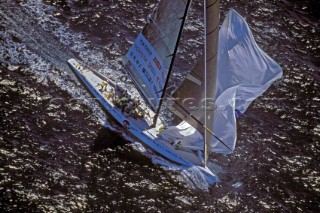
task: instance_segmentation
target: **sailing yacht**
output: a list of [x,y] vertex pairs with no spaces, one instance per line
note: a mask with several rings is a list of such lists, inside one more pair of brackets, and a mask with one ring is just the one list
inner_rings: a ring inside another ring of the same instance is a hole
[[[210,152],[215,152],[225,154],[232,153],[235,147],[236,137],[236,115],[243,113],[254,99],[260,95],[270,86],[272,82],[281,77],[282,71],[278,64],[274,61],[257,46],[246,22],[236,11],[230,10],[219,31],[220,15],[219,0],[204,0],[204,47],[203,54],[177,90],[172,94],[167,94],[168,84],[173,68],[173,64],[177,55],[178,45],[192,0],[161,0],[143,29],[134,42],[123,60],[123,64],[140,95],[137,96],[107,77],[92,69],[88,69],[75,59],[69,59],[68,64],[92,94],[109,113],[113,117],[125,128],[127,132],[168,160],[184,168],[197,167],[210,185],[216,182],[216,177],[207,166]],[[168,108],[176,115],[182,119],[181,123],[175,126],[164,126],[161,120],[160,111],[164,107]]]

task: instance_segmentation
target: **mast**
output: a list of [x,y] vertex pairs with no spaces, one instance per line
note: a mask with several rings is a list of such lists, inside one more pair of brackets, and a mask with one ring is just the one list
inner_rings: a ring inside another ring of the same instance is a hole
[[[173,96],[174,100],[168,100],[168,106],[171,111],[198,130],[203,136],[205,142],[203,147],[204,153],[203,157],[204,164],[206,164],[211,147],[212,141],[212,133],[214,120],[213,117],[215,108],[216,82],[217,59],[219,27],[219,0],[204,0],[204,53],[190,73],[186,77],[184,81],[174,93]],[[192,100],[191,108],[184,100]]]
[[[204,123],[206,128],[212,130],[213,128],[213,118],[214,110],[208,101],[208,99],[215,100],[216,79],[217,61],[218,44],[219,26],[220,13],[219,0],[205,0],[204,7],[204,29],[205,35],[204,60],[205,62],[204,67],[205,79],[204,77],[205,85],[205,112]],[[208,131],[204,131],[204,137],[205,141],[204,146],[204,163],[206,166],[212,141],[212,134]]]
[[187,1],[183,17],[179,18],[182,20],[182,23],[180,27],[178,38],[177,42],[176,42],[174,50],[171,56],[172,56],[172,60],[171,60],[167,76],[164,87],[162,91],[162,95],[161,95],[159,104],[155,115],[153,121],[152,127],[154,127],[156,124],[161,108],[166,91],[170,77],[172,71],[173,65],[178,48],[178,46],[183,29],[184,25],[191,2],[191,0],[187,0]]

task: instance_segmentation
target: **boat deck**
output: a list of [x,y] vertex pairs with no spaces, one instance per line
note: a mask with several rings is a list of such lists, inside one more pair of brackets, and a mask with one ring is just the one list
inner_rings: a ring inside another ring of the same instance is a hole
[[[144,112],[145,116],[138,118],[133,118],[130,114],[125,112],[125,110],[117,106],[116,97],[122,98],[124,89],[119,87],[117,84],[93,70],[83,68],[75,59],[71,59],[67,61],[73,70],[86,86],[88,89],[110,114],[130,133],[157,152],[173,162],[183,165],[188,166],[196,165],[203,166],[202,157],[197,152],[189,150],[183,150],[183,147],[179,147],[166,140],[159,135],[159,127],[162,125],[160,120],[154,128],[150,127],[152,122],[154,113],[143,103],[139,104],[140,110]],[[126,98],[131,99],[130,94],[127,94]],[[102,87],[104,81],[106,85]],[[114,89],[114,94],[111,93]]]

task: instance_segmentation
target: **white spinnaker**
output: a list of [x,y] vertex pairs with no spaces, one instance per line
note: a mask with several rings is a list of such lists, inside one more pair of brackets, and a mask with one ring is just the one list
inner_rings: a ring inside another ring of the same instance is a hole
[[[216,104],[217,108],[214,113],[214,132],[230,147],[234,149],[237,137],[236,128],[236,112],[244,113],[253,100],[255,99],[268,89],[273,82],[282,76],[282,69],[276,62],[263,51],[257,45],[246,21],[235,10],[231,9],[228,13],[221,27],[219,34],[219,46],[218,63]],[[210,151],[220,153],[231,153],[231,151],[224,146],[218,141],[214,139]]]

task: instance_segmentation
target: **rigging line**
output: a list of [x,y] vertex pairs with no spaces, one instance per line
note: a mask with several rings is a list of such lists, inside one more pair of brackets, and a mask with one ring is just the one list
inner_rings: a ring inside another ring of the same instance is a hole
[[212,6],[216,3],[217,3],[218,0],[217,0],[208,6],[206,6],[206,8],[210,8]]
[[211,34],[216,31],[219,27],[219,23],[215,28],[210,31],[211,32],[206,33],[207,36]]
[[163,93],[161,95],[159,105],[153,120],[153,124],[150,126],[153,127],[155,126],[160,112],[161,106],[162,106],[164,97],[166,93],[166,89],[169,81],[170,76],[172,71],[173,65],[178,48],[178,46],[183,29],[187,14],[192,0],[188,0],[186,6],[181,24],[179,31],[178,38],[175,46],[174,51],[172,55],[172,60],[171,60],[167,76],[165,84],[163,89]]
[[233,151],[230,147],[211,130],[207,127],[193,115],[180,105],[180,104],[173,100],[174,103],[176,104],[186,113],[193,119],[198,123],[207,131],[213,136],[222,144],[231,151]]
[[217,56],[217,52],[216,51],[215,55],[214,55],[205,61],[207,62],[211,61],[213,59]]

